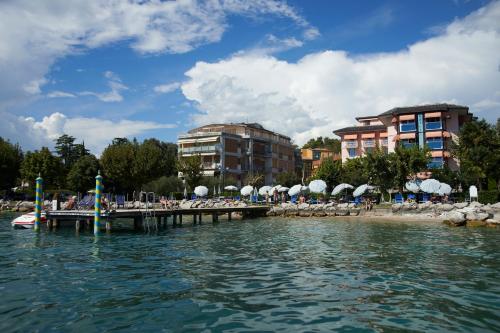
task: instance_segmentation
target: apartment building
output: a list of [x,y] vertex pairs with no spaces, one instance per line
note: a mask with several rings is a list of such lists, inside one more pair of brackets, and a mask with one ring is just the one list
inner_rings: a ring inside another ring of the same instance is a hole
[[341,160],[341,155],[332,151],[332,150],[325,148],[306,148],[301,150],[302,168],[304,181],[305,180],[312,176],[319,167],[322,162],[327,159],[337,160]]
[[397,145],[408,147],[414,145],[421,147],[428,146],[431,150],[432,160],[428,168],[441,168],[446,164],[453,170],[458,169],[458,161],[451,156],[450,151],[451,142],[457,139],[458,132],[464,123],[472,120],[473,116],[469,111],[469,107],[449,104],[434,104],[428,105],[405,107],[397,107],[376,116],[355,118],[359,125],[335,130],[334,133],[340,137],[342,142],[342,159],[344,163],[348,159],[362,156],[379,146],[387,152],[393,152]]
[[258,123],[232,123],[230,124],[211,124],[193,129],[178,137],[178,158],[200,154],[202,160],[205,176],[225,177],[230,176],[238,181],[238,186],[244,185],[249,175],[263,174],[267,185],[275,182],[277,174],[284,172],[293,172],[295,168],[294,148],[289,137],[266,129]]

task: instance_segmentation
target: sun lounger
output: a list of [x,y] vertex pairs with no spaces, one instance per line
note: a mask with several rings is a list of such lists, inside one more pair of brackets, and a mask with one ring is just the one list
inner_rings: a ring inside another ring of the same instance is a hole
[[125,208],[125,195],[116,195],[116,204],[118,209],[121,205],[121,207]]
[[401,205],[404,201],[403,195],[400,193],[398,193],[396,194],[394,199],[395,203],[400,203]]

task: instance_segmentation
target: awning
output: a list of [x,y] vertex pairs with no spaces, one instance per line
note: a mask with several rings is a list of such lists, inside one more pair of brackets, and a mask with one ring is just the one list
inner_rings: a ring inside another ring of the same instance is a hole
[[382,132],[379,134],[380,138],[387,138],[388,137],[388,133],[386,132]]
[[440,112],[432,112],[428,113],[425,113],[424,117],[427,118],[434,118],[441,117],[442,113]]
[[357,134],[347,134],[349,135],[344,135],[343,138],[345,140],[356,140],[357,138]]
[[451,136],[451,134],[447,131],[443,131],[443,137],[448,138],[452,137]]
[[363,133],[361,136],[362,139],[370,139],[375,138],[375,133]]
[[399,119],[400,121],[413,120],[415,119],[415,115],[414,114],[410,114],[408,115],[403,115],[399,116]]
[[432,151],[431,154],[432,157],[450,157],[450,153],[447,151]]
[[399,134],[400,139],[415,139],[416,136],[415,133],[403,133]]
[[441,137],[443,136],[443,132],[441,131],[433,131],[431,132],[426,132],[425,135],[426,138],[432,138]]

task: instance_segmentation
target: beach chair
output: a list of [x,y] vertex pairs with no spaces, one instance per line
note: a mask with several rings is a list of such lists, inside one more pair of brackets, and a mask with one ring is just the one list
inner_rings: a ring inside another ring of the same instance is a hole
[[430,201],[430,195],[426,193],[425,192],[422,196],[421,204],[422,203],[424,203]]
[[396,194],[394,199],[395,203],[400,203],[401,205],[404,201],[403,195],[400,193],[398,193]]
[[416,202],[416,195],[414,194],[408,194],[407,198],[409,201],[413,201]]
[[258,199],[256,195],[252,195],[251,198],[251,203],[257,203]]
[[197,198],[198,197],[194,194],[191,195],[191,200],[196,200]]
[[359,196],[358,196],[354,198],[354,203],[356,206],[361,204],[362,202],[362,198]]
[[240,196],[237,196],[233,199],[236,201],[240,201],[241,200]]
[[85,195],[82,199],[78,201],[75,207],[78,210],[85,209],[88,204],[89,199],[90,195]]
[[116,204],[117,206],[115,207],[119,208],[120,206],[124,208],[125,208],[125,195],[116,195]]
[[295,195],[293,196],[291,196],[291,203],[296,204],[297,200],[297,196]]

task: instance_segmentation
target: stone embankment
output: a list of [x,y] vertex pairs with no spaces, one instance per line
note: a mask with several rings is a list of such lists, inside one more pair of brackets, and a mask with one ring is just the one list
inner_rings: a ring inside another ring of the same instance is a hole
[[34,202],[28,201],[5,201],[2,199],[0,199],[0,211],[4,211],[23,212],[29,212],[34,210]]
[[387,208],[382,208],[376,207],[372,210],[368,211],[356,205],[347,203],[337,204],[332,203],[311,205],[306,203],[298,204],[284,203],[280,205],[274,206],[267,212],[267,216],[274,216],[293,217],[298,216],[302,217],[349,216],[384,217],[398,217],[416,219],[440,220],[452,226],[484,226],[488,225],[495,226],[500,226],[500,203],[484,205],[478,202],[466,203],[444,204],[434,204],[429,202],[425,203],[411,203],[395,204]]

